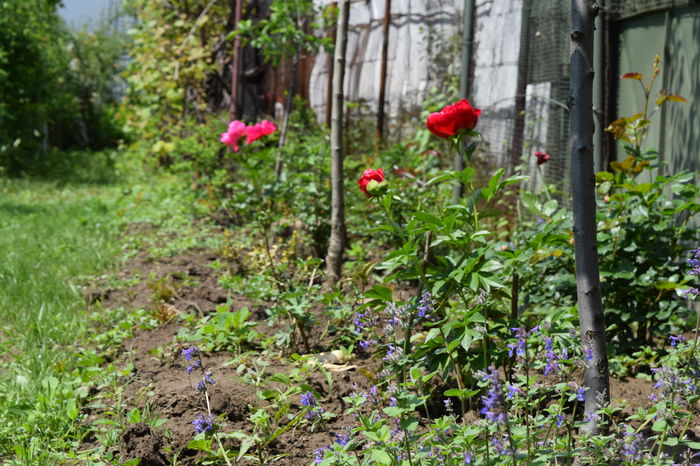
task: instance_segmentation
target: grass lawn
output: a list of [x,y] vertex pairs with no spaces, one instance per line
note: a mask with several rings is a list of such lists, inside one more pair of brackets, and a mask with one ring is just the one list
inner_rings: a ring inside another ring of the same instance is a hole
[[65,443],[76,441],[77,430],[75,424],[81,392],[81,373],[76,368],[76,352],[71,348],[85,336],[88,326],[80,286],[87,276],[100,273],[109,267],[119,250],[115,196],[119,191],[118,186],[60,185],[54,182],[19,180],[0,180],[0,319],[2,331],[0,335],[0,457],[15,456],[37,460],[48,457],[52,449],[66,447]]

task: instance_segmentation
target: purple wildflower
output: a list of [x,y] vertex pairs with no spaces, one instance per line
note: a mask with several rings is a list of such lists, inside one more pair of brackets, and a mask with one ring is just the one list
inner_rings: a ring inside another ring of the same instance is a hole
[[464,464],[471,464],[473,460],[473,456],[472,456],[471,452],[466,452],[464,458]]
[[192,422],[195,432],[198,434],[205,432],[210,431],[214,429],[213,419],[209,416],[201,416],[201,415]]
[[626,459],[635,460],[640,460],[642,457],[642,452],[644,444],[644,438],[641,433],[635,434],[631,432],[625,432],[625,439],[623,449],[623,453]]
[[694,276],[700,276],[700,248],[689,251],[694,255],[692,258],[688,259],[688,263],[691,268],[690,274]]
[[521,393],[522,389],[518,387],[516,387],[510,384],[507,384],[507,389],[506,398],[509,400],[513,399],[516,393]]
[[417,308],[417,315],[419,318],[423,318],[433,312],[436,302],[429,291],[424,290]]
[[385,357],[384,356],[383,361],[388,362],[397,362],[403,355],[403,351],[401,347],[392,344],[388,344],[388,350]]
[[586,389],[582,387],[577,390],[577,400],[580,401],[584,401]]
[[686,338],[683,336],[676,336],[673,335],[669,336],[669,339],[672,347],[677,347],[675,346],[679,343],[677,342],[686,342]]
[[339,433],[334,433],[335,439],[335,443],[336,443],[342,446],[346,446],[349,441],[349,437],[347,435]]
[[197,383],[195,388],[196,392],[201,393],[206,391],[206,387],[208,383],[210,385],[215,383],[214,379],[212,377],[211,373],[207,372],[201,380]]
[[381,396],[380,397],[378,386],[374,385],[370,388],[367,399],[369,400],[372,405],[378,406],[380,405],[382,401]]
[[368,308],[364,313],[358,312],[355,313],[354,323],[356,332],[361,335],[363,329],[371,327],[376,324],[376,318],[372,316],[372,311]]
[[193,361],[192,362],[186,369],[186,371],[188,374],[190,373],[201,366],[201,360],[198,359]]
[[443,400],[443,402],[444,406],[447,413],[452,414],[453,412],[453,407],[451,399],[447,398]]
[[359,342],[359,346],[361,350],[361,351],[366,352],[373,346],[377,343],[377,339],[371,339],[367,340],[362,340]]
[[498,377],[498,371],[492,366],[486,371],[476,373],[481,376],[481,380],[488,383],[486,393],[482,398],[483,407],[480,412],[485,416],[488,421],[500,424],[505,423],[506,419],[503,396],[503,387]]
[[387,304],[386,311],[388,315],[388,320],[385,329],[387,333],[394,333],[398,329],[403,328],[407,325],[408,317],[409,317],[408,306],[402,306],[398,307],[394,302]]
[[189,361],[193,360],[193,358],[199,354],[199,349],[195,346],[191,346],[193,347],[187,348],[182,350],[182,355],[185,359],[185,360]]
[[520,327],[518,328],[513,328],[511,329],[515,334],[517,341],[516,343],[511,343],[507,345],[509,349],[509,356],[513,356],[514,354],[519,357],[524,358],[526,354],[526,341],[528,333],[526,332],[524,327]]
[[562,414],[557,414],[555,424],[556,422],[556,427],[558,427],[558,428],[562,426],[565,420],[565,416]]
[[315,457],[315,464],[321,464],[323,461],[325,457],[325,453],[328,448],[326,447],[321,447],[317,449],[316,449],[314,453]]
[[307,391],[307,392],[301,395],[301,402],[302,406],[309,408],[316,406],[316,402],[314,394],[310,391]]
[[546,351],[551,352],[553,351],[552,344],[552,338],[547,336],[544,337],[545,349]]
[[506,456],[510,454],[510,450],[507,444],[508,437],[505,433],[503,436],[496,436],[491,439],[491,443],[495,450],[502,456]]
[[307,391],[307,392],[301,395],[301,402],[302,406],[306,408],[306,420],[313,420],[320,417],[325,411],[318,405],[314,395],[311,391]]

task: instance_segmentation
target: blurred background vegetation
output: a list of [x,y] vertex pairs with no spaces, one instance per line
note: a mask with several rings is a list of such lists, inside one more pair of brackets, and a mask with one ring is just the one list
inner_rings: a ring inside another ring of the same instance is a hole
[[40,174],[50,166],[58,151],[77,149],[95,151],[116,145],[122,137],[121,122],[117,110],[118,97],[123,91],[119,74],[124,58],[124,36],[105,20],[89,31],[85,28],[71,30],[58,15],[59,0],[5,0],[0,18],[0,170],[11,176],[26,174]]

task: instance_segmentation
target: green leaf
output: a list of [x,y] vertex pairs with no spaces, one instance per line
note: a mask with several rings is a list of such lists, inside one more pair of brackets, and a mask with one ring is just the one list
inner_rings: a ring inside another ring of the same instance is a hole
[[662,443],[665,445],[671,446],[675,446],[679,444],[679,439],[675,437],[672,437],[667,439]]
[[187,444],[187,448],[194,450],[207,452],[211,451],[211,443],[212,443],[211,439],[205,438],[203,434],[199,434]]
[[377,442],[387,443],[391,437],[391,432],[388,426],[385,425],[381,427],[376,431],[363,431],[363,434],[368,437],[368,438]]
[[658,419],[652,426],[652,430],[656,432],[661,432],[667,429],[667,421],[664,419]]
[[388,302],[392,301],[392,291],[390,288],[384,287],[376,285],[369,290],[365,292],[365,298],[376,299],[384,302]]
[[439,227],[443,225],[442,220],[438,217],[429,213],[425,212],[415,212],[413,215],[418,219],[425,223],[432,224]]
[[403,410],[401,408],[395,407],[388,407],[383,409],[383,411],[387,416],[392,417],[399,417],[403,414]]
[[418,425],[418,421],[416,418],[412,417],[407,417],[409,418],[403,419],[400,422],[401,427],[406,431],[410,432],[414,432],[417,429]]
[[458,389],[450,389],[444,392],[444,396],[449,397],[456,397],[460,399],[467,399],[479,393],[481,390]]
[[139,422],[140,422],[140,410],[137,408],[133,408],[127,415],[127,421],[131,424],[135,424]]
[[371,454],[371,460],[379,464],[384,465],[388,465],[392,464],[391,457],[383,450],[373,450]]

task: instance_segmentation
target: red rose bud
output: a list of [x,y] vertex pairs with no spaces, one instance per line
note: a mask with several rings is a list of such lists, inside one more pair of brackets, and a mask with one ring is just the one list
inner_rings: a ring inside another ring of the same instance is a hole
[[439,112],[433,113],[429,115],[426,121],[427,128],[435,135],[439,137],[446,138],[452,137],[462,130],[472,130],[476,127],[481,110],[472,107],[465,98],[456,103],[445,107]]
[[550,155],[544,152],[540,151],[536,151],[534,154],[537,158],[537,165],[541,165],[545,163],[550,160]]
[[379,170],[369,169],[365,170],[362,175],[358,180],[358,184],[361,190],[367,197],[371,197],[375,193],[370,193],[367,188],[370,182],[374,181],[377,185],[373,185],[372,189],[376,190],[381,183],[384,182],[384,173],[382,168],[378,169]]

